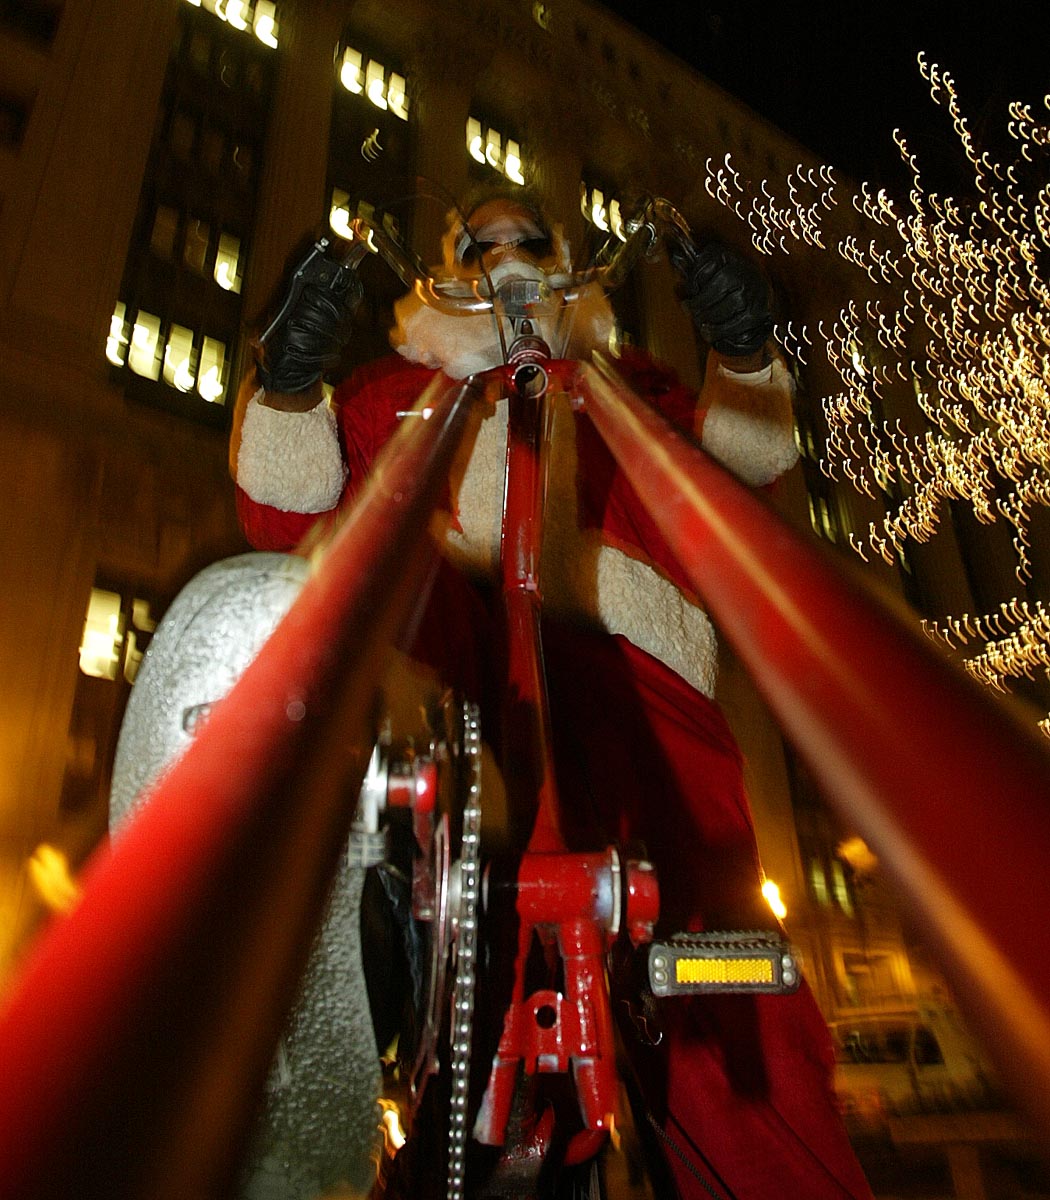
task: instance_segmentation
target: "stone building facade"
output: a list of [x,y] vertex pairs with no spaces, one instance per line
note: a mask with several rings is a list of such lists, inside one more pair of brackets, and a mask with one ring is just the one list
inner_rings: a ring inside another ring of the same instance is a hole
[[[734,169],[757,181],[820,165],[812,154],[662,49],[589,0],[404,0],[396,6],[368,0],[31,0],[0,17],[0,58],[7,82],[0,91],[0,414],[7,517],[3,525],[2,717],[0,741],[0,961],[9,965],[48,907],[62,907],[84,858],[104,834],[109,763],[134,664],[165,605],[200,566],[242,549],[226,462],[226,432],[248,336],[305,235],[335,231],[360,204],[385,209],[423,260],[434,262],[449,200],[484,178],[520,176],[543,193],[577,248],[593,245],[646,193],[667,196],[700,232],[748,246],[747,232],[710,190],[711,168],[731,152]],[[841,845],[848,837],[820,805],[743,672],[727,654],[719,694],[745,752],[766,872],[777,883],[825,1011],[909,1004],[916,988],[893,910],[869,905]],[[812,447],[820,423],[809,399],[834,386],[827,363],[799,367],[799,430],[804,462],[778,489],[774,501],[791,522],[829,540],[867,516],[819,475]],[[695,382],[701,359],[665,261],[646,265],[618,302],[630,335]],[[783,315],[815,323],[855,282],[835,258],[804,246],[768,266]],[[370,263],[370,296],[353,349],[361,357],[381,349],[394,282]],[[917,570],[950,609],[964,592],[958,565],[928,552]],[[904,587],[897,572],[872,568],[896,591]]]

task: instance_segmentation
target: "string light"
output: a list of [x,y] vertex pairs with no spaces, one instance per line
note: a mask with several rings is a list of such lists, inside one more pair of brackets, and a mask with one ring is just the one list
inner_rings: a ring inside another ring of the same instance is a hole
[[[803,365],[822,352],[842,387],[820,400],[828,433],[818,467],[827,478],[884,500],[887,513],[863,534],[849,533],[849,546],[867,562],[871,552],[893,565],[902,558],[907,541],[926,542],[936,531],[950,504],[966,505],[979,522],[1009,526],[1019,585],[1032,581],[1031,524],[1037,510],[1050,507],[1050,185],[1032,176],[1050,149],[1050,96],[1043,97],[1044,114],[1020,100],[1008,104],[1006,130],[1017,159],[1008,162],[976,144],[951,74],[920,53],[917,64],[933,101],[948,116],[976,191],[973,204],[927,188],[918,160],[901,129],[892,133],[909,181],[903,204],[865,182],[846,203],[861,224],[830,237],[829,218],[840,202],[832,169],[795,166],[776,187],[768,179],[752,185],[735,169],[730,155],[707,162],[705,191],[744,222],[754,248],[763,255],[786,254],[802,245],[829,250],[867,278],[873,299],[849,302],[834,319],[820,320],[814,332],[792,321],[774,331],[784,348]],[[1043,606],[1012,601],[995,613],[928,624],[926,631],[957,651],[972,642],[963,662],[972,675],[999,691],[1012,680],[1050,673],[1050,615]],[[912,388],[917,409],[910,427],[882,416],[888,391],[905,383]],[[1050,736],[1050,717],[1039,725]]]

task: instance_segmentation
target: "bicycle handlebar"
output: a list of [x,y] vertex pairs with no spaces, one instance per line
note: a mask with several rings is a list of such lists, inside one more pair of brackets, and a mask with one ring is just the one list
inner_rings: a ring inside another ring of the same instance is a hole
[[[648,256],[663,237],[670,236],[692,240],[688,223],[666,199],[654,198],[647,201],[638,215],[628,222],[628,236],[603,261],[582,270],[549,276],[546,286],[548,292],[559,291],[567,304],[576,301],[584,287],[596,283],[606,290],[612,290],[623,283],[640,260]],[[435,279],[401,244],[383,223],[359,217],[350,222],[356,244],[374,249],[423,303],[440,311],[452,314],[475,314],[492,312],[498,300],[480,290],[484,280]],[[357,266],[363,254],[358,251],[351,265]],[[537,294],[536,299],[547,298]]]
[[596,284],[609,292],[622,284],[640,260],[650,255],[660,239],[673,238],[693,242],[688,224],[672,205],[662,198],[650,198],[635,217],[627,223],[628,235],[618,246],[613,238],[599,252],[598,261],[586,269],[545,276],[508,279],[496,288],[490,278],[475,279],[435,278],[395,236],[386,222],[358,216],[351,222],[351,245],[336,257],[331,237],[320,237],[294,272],[280,308],[256,340],[264,346],[295,309],[306,286],[318,288],[340,298],[345,291],[346,274],[357,270],[369,252],[377,253],[423,304],[449,315],[472,315],[492,313],[497,307],[505,314],[523,316],[560,293],[562,303],[571,304],[579,299],[584,288]]

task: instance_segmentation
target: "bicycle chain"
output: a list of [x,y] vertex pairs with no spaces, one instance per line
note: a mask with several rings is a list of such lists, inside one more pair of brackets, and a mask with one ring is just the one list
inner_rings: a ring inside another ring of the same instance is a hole
[[462,834],[458,867],[459,881],[458,924],[455,932],[456,962],[452,1001],[450,1052],[451,1081],[447,1189],[448,1200],[464,1200],[466,1153],[469,1135],[467,1124],[477,945],[477,914],[480,891],[481,775],[481,745],[479,708],[464,702],[462,744],[468,784],[462,817]]

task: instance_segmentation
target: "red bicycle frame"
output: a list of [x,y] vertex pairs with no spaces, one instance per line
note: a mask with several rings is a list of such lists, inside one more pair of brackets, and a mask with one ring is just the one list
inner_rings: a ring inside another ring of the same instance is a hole
[[[540,561],[552,415],[547,386],[548,377],[560,388],[575,388],[579,364],[561,361],[526,366],[526,377],[534,383],[533,370],[543,371],[542,388],[519,388],[513,347],[510,366],[504,370],[508,394],[508,438],[500,572],[507,652],[502,773],[516,811],[535,812],[531,835],[516,874],[518,941],[513,987],[475,1136],[481,1143],[504,1145],[520,1064],[528,1075],[549,1073],[572,1074],[584,1129],[567,1145],[566,1162],[574,1165],[597,1152],[611,1128],[618,1090],[613,1022],[605,973],[605,957],[625,923],[635,945],[651,939],[659,908],[657,880],[648,863],[621,862],[615,847],[599,853],[569,853],[562,837],[557,779],[551,745],[550,713],[543,674],[540,623],[542,592]],[[525,993],[526,964],[536,936],[559,957],[564,985],[560,993],[547,989]],[[535,1155],[534,1144],[506,1150],[507,1154]]]

